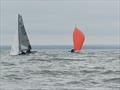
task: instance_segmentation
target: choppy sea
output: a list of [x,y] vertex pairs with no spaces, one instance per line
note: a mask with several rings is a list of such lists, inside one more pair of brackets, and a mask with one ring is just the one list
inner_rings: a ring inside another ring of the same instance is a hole
[[2,49],[1,47],[0,56],[0,90],[120,90],[120,49],[82,49],[80,53],[73,53],[67,52],[71,50],[70,49],[60,48],[39,48],[35,49],[37,52],[33,54],[26,55],[12,56],[9,55],[10,49]]

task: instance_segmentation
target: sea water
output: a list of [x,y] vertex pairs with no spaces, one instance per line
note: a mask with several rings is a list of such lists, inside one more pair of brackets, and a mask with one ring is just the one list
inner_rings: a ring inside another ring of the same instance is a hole
[[10,49],[6,48],[1,48],[0,55],[0,90],[120,90],[120,49],[84,49],[79,53],[73,53],[69,52],[70,50],[71,49],[59,48],[37,48],[36,51],[38,52],[31,54],[27,55],[11,56],[9,55]]

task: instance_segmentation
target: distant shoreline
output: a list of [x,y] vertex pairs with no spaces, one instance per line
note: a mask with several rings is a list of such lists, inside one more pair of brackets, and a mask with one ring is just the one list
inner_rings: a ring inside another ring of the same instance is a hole
[[[32,48],[35,49],[71,49],[72,47],[72,45],[32,45]],[[120,49],[120,46],[118,45],[86,45],[82,48],[85,49]],[[9,49],[12,47],[8,45],[0,45],[0,48],[3,49]]]

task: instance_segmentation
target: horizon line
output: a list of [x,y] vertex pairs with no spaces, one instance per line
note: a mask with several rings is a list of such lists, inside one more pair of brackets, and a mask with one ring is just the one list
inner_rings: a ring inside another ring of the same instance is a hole
[[[120,44],[115,44],[117,45],[113,44],[89,44],[87,45],[83,45],[83,47],[86,46],[120,46]],[[45,45],[47,44],[43,45],[37,45],[39,44],[34,45],[36,44],[32,45],[31,43],[31,46],[74,46],[69,44],[67,45],[61,44],[57,45],[59,44],[49,45]],[[10,45],[0,45],[1,46],[12,46]]]

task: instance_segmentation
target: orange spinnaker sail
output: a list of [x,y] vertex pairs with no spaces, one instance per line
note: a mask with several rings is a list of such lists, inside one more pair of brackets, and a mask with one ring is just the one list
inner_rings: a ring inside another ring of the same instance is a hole
[[73,43],[75,52],[79,52],[81,49],[83,45],[85,38],[84,34],[82,33],[78,27],[75,27],[73,34]]

